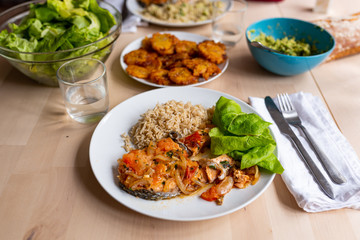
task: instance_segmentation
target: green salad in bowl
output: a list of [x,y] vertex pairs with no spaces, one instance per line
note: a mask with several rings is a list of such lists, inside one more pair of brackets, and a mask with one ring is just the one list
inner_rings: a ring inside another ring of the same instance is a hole
[[0,21],[2,24],[0,27],[0,55],[5,58],[16,68],[26,75],[40,83],[50,86],[59,86],[56,77],[56,72],[60,65],[69,60],[85,57],[90,58],[94,58],[105,61],[110,54],[114,43],[120,35],[121,25],[121,16],[118,10],[110,4],[93,0],[37,0],[24,3],[16,6],[0,14]]

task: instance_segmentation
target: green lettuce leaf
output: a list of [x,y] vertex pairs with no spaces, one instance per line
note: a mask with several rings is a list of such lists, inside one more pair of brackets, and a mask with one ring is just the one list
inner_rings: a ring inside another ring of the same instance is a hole
[[37,19],[42,22],[50,22],[56,19],[59,19],[60,17],[60,15],[55,11],[45,6],[41,5],[39,7],[35,8],[34,7],[34,11],[36,19]]
[[282,174],[284,171],[284,169],[280,162],[274,154],[271,154],[269,157],[257,163],[258,166],[271,171],[272,172],[279,174]]
[[[30,52],[35,51],[36,47],[37,47],[38,43],[37,39],[33,39],[28,40],[24,38],[23,38],[17,34],[13,33],[10,33],[4,41],[4,43],[6,46],[8,48],[12,50],[23,52]],[[32,59],[28,59],[26,60],[30,60]]]
[[238,162],[241,162],[242,157],[245,153],[246,155],[246,152],[236,150],[234,151],[233,151],[227,154],[229,156],[236,160],[238,160]]
[[9,33],[5,28],[4,30],[0,32],[0,45],[4,45],[4,43],[3,43],[6,39],[8,37]]
[[101,8],[98,4],[96,0],[89,0],[89,10],[95,14],[99,19],[101,23],[101,32],[105,33],[109,31],[112,26],[116,24],[116,21],[114,17],[110,12],[105,9]]
[[52,10],[56,12],[64,19],[69,18],[71,15],[71,10],[74,8],[71,0],[63,0],[65,1],[59,0],[47,0],[47,7]]
[[227,130],[231,133],[238,135],[260,135],[270,124],[270,123],[263,120],[257,114],[251,113],[249,114],[238,114],[232,121]]
[[222,132],[220,128],[216,127],[212,128],[209,132],[209,136],[212,137],[218,137],[225,136],[224,132],[223,131]]
[[226,131],[233,118],[238,114],[242,112],[240,105],[238,104],[234,101],[221,96],[217,102],[216,104],[214,113],[213,118],[213,123],[217,126],[223,131]]
[[250,167],[256,165],[260,162],[267,158],[272,154],[275,149],[275,145],[271,144],[268,144],[268,145],[257,147],[255,147],[250,150],[245,154],[242,156],[241,163],[241,169],[249,168]]
[[242,112],[240,105],[234,101],[221,96],[219,100],[217,101],[213,118],[213,123],[221,129],[222,131],[231,133],[237,135],[259,135],[271,124],[261,119],[257,114],[252,113],[248,114]]
[[273,153],[276,147],[276,143],[271,135],[268,126],[271,124],[263,120],[257,114],[251,113],[249,114],[242,112],[240,105],[234,101],[221,96],[216,104],[213,119],[213,123],[217,126],[210,130],[209,135],[211,138],[211,146],[210,146],[212,154],[217,155],[227,154],[239,162],[240,168],[243,169],[256,165],[269,170],[275,173],[282,173],[284,170],[279,161]]
[[73,1],[73,4],[75,8],[82,8],[86,10],[90,9],[89,8],[90,2],[90,0],[76,0],[78,1]]
[[275,141],[266,137],[262,136],[222,136],[216,137],[218,136],[215,136],[211,137],[211,142],[210,149],[211,147],[211,152],[216,155],[226,154],[236,150],[241,151],[246,151],[255,147],[265,146],[266,145],[271,144],[275,144]]

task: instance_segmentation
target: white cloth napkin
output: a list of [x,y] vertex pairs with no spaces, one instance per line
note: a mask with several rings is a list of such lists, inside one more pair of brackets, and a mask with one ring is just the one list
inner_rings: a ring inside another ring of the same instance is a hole
[[[316,156],[307,142],[296,128],[292,127],[293,130],[331,185],[335,194],[335,200],[329,198],[322,192],[289,140],[281,133],[268,112],[263,98],[249,97],[250,103],[262,116],[267,121],[273,123],[270,127],[273,131],[277,142],[279,159],[285,170],[281,176],[286,185],[295,198],[298,205],[308,212],[318,212],[343,208],[347,208],[360,209],[360,162],[354,150],[339,130],[333,120],[330,114],[320,99],[309,93],[298,92],[300,93],[291,94],[290,97],[304,125],[312,136],[314,136],[316,142],[338,168],[338,170],[346,177],[347,182],[341,185],[334,184],[328,176]],[[273,100],[277,103],[277,99]]]
[[[133,33],[137,31],[137,27],[140,26],[147,26],[148,24],[147,22],[143,22],[140,17],[136,16],[129,12],[128,16],[122,21],[122,33]],[[107,2],[111,4],[115,7],[121,12],[122,11],[125,0],[106,0]],[[131,1],[135,1],[133,0],[128,0]]]

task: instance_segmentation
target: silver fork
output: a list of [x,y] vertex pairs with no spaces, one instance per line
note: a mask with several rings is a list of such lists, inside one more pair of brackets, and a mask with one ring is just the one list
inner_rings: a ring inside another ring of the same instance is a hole
[[283,94],[278,94],[277,97],[279,104],[280,109],[284,117],[288,123],[296,127],[302,131],[308,141],[327,172],[329,176],[334,183],[341,184],[346,182],[346,180],[331,161],[326,155],[318,146],[314,140],[303,125],[299,117],[297,112],[292,103],[287,93]]

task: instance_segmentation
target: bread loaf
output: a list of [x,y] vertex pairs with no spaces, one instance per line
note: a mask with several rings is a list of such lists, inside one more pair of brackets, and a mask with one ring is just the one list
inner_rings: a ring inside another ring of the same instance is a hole
[[321,19],[313,21],[313,23],[318,25],[325,29],[332,34],[335,39],[336,43],[334,51],[330,55],[326,61],[330,61],[347,56],[358,53],[360,53],[360,12],[354,14],[347,17],[339,18],[333,18]]

